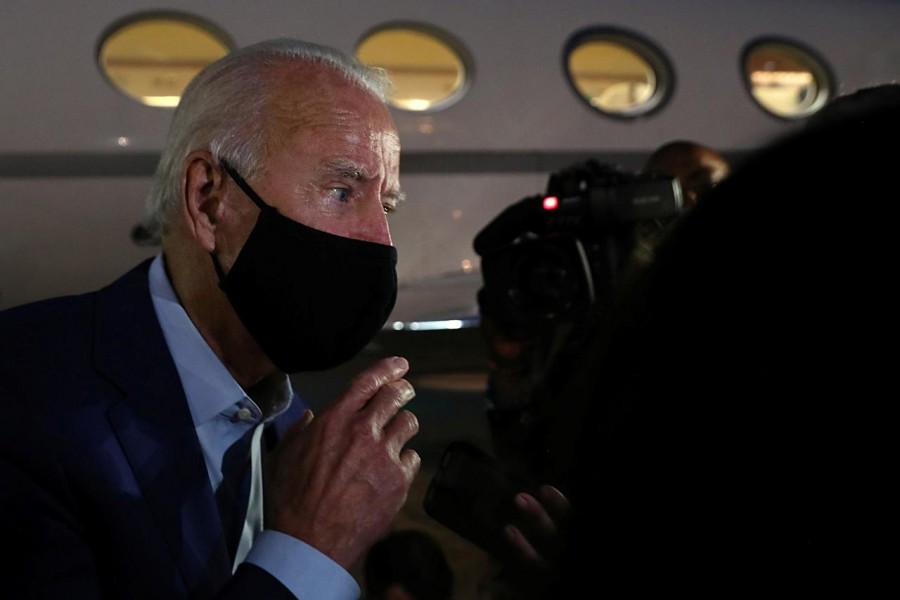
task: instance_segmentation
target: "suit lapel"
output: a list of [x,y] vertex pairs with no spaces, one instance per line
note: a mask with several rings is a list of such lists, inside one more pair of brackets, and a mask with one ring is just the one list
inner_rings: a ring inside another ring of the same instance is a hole
[[149,260],[97,294],[95,365],[121,390],[123,398],[110,412],[109,417],[149,507],[170,547],[188,587],[204,596],[203,589],[216,589],[230,576],[231,570],[219,519],[201,450],[177,371],[169,353],[152,304],[147,281]]

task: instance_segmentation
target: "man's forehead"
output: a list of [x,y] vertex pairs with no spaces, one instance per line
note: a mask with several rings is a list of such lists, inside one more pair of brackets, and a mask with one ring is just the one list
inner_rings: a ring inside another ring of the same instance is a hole
[[399,136],[392,121],[363,107],[324,105],[317,111],[315,104],[278,111],[269,122],[271,138],[278,145],[290,147],[304,154],[316,154],[323,168],[340,169],[357,169],[370,176],[381,167],[383,162],[398,163],[400,150]]

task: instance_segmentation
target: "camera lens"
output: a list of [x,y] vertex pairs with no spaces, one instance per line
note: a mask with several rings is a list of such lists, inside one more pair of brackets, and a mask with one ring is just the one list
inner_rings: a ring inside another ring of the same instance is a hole
[[564,237],[533,241],[520,246],[511,265],[511,286],[508,292],[510,299],[519,311],[528,316],[549,319],[556,318],[574,309],[584,298],[584,260],[579,249],[580,245],[573,237]]

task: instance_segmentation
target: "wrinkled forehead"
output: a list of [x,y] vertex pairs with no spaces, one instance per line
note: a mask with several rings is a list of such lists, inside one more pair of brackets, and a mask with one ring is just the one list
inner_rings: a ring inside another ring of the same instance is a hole
[[289,140],[297,132],[319,128],[355,129],[362,135],[386,135],[397,137],[396,127],[387,105],[370,90],[328,65],[304,64],[285,64],[276,74],[265,117],[270,143]]

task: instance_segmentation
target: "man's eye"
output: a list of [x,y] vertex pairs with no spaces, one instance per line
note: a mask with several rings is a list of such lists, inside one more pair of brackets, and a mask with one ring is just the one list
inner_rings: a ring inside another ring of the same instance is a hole
[[389,215],[395,212],[396,210],[396,206],[392,204],[386,203],[384,204],[383,205],[383,210],[385,215]]
[[349,196],[349,191],[345,188],[330,188],[329,192],[332,198],[340,202],[346,202]]

